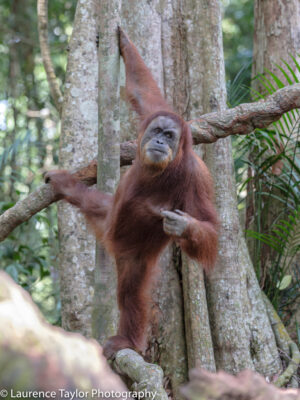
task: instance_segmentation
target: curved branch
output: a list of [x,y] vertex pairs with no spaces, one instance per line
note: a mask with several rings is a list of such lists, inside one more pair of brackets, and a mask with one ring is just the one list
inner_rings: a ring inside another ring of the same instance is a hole
[[252,103],[246,103],[222,112],[216,112],[203,115],[200,119],[189,121],[192,131],[193,138],[195,144],[216,142],[219,138],[224,138],[230,135],[245,135],[251,133],[254,129],[258,128],[262,129],[277,121],[286,112],[300,107],[300,83],[282,88],[271,95],[264,100]]
[[[294,377],[297,384],[297,377],[296,379],[297,371],[300,361],[300,355],[299,350],[296,343],[291,341],[289,344],[289,352],[291,357],[289,363],[287,367],[277,379],[274,383],[275,386],[280,387],[285,387],[292,379]],[[291,385],[294,387],[298,387],[298,385],[296,386]]]
[[[0,242],[4,240],[18,225],[29,220],[34,215],[58,200],[49,184],[43,184],[25,198],[19,201],[12,207],[4,212],[0,217]],[[87,166],[81,169],[73,174],[75,178],[90,186],[96,183],[97,171],[97,162],[94,160]]]
[[116,357],[113,363],[114,369],[120,374],[129,377],[132,382],[133,380],[133,390],[140,392],[145,391],[155,397],[156,400],[167,400],[168,398],[167,394],[163,386],[163,372],[160,366],[148,363],[137,353],[133,350],[129,349],[124,349],[117,352]]
[[48,43],[48,0],[38,0],[37,4],[38,26],[38,33],[41,51],[44,67],[46,71],[47,78],[50,89],[51,95],[54,101],[54,103],[59,113],[61,113],[63,98],[62,94],[60,90],[51,59],[50,51]]
[[43,209],[47,207],[56,200],[53,192],[50,185],[43,185],[37,189],[24,199],[19,201],[12,207],[5,211],[0,217],[0,241],[3,241],[16,227],[30,219],[34,215]]
[[[295,84],[279,90],[265,100],[255,103],[243,104],[239,106],[220,113],[217,112],[203,115],[201,119],[190,121],[194,142],[194,144],[207,143],[212,143],[221,138],[236,134],[248,134],[256,128],[264,128],[276,121],[286,112],[296,108],[300,108],[300,84]],[[25,199],[18,202],[15,206],[3,213],[0,217],[0,241],[4,240],[12,231],[16,227],[27,220],[36,213],[49,205],[56,200],[51,189],[47,185],[43,185]],[[131,164],[135,157],[137,146],[136,141],[131,141],[121,144],[120,153],[120,165],[122,166]],[[97,165],[96,161],[92,161],[88,166],[76,172],[75,177],[89,185],[96,183],[97,175]],[[45,0],[39,0],[39,3],[45,4]]]

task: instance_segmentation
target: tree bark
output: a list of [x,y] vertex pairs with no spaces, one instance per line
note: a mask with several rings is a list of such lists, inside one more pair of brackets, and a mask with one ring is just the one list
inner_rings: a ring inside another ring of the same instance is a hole
[[[220,217],[219,256],[215,269],[207,278],[207,286],[208,304],[214,347],[215,358],[217,369],[223,369],[229,372],[236,373],[246,368],[254,369],[267,376],[272,376],[280,370],[280,364],[274,336],[259,291],[258,284],[254,276],[249,289],[249,278],[247,270],[252,268],[240,227],[237,207],[236,194],[230,137],[205,148],[205,159],[214,177],[216,196],[216,202]],[[219,1],[211,1],[209,7],[204,0],[198,3],[198,11],[202,16],[203,23],[198,25],[200,31],[201,61],[197,60],[202,69],[204,79],[202,91],[204,112],[222,110],[226,107],[225,78],[221,26],[221,13]],[[191,20],[197,16],[197,11],[190,15]],[[255,299],[251,296],[253,289],[257,295]],[[198,26],[194,22],[191,26]],[[192,49],[192,40],[189,48]]]
[[[120,16],[121,0],[108,0],[102,1],[98,11],[99,25],[99,114],[99,133],[97,187],[101,191],[112,194],[115,192],[120,178],[120,130],[119,107],[120,92],[119,89],[119,58],[120,60],[119,52],[117,27],[120,23]],[[118,321],[117,290],[117,276],[115,264],[113,258],[108,254],[103,245],[97,244],[97,257],[95,273],[95,289],[93,311],[93,335],[102,345],[108,337],[116,334]]]
[[[299,53],[300,47],[299,22],[300,24],[300,5],[298,0],[291,0],[287,2],[283,2],[279,0],[256,0],[254,8],[254,18],[255,24],[254,31],[253,54],[253,76],[264,73],[265,69],[274,72],[276,68],[275,64],[282,64],[282,59],[288,62],[290,55],[295,56]],[[279,77],[287,83],[284,76]]]
[[[60,151],[60,166],[65,169],[74,169],[96,156],[97,142],[98,108],[98,62],[96,40],[98,23],[97,18],[97,0],[78,1],[76,12],[73,31],[69,46],[69,51],[62,116]],[[95,239],[88,229],[84,219],[77,209],[66,203],[60,202],[58,209],[58,217],[60,249],[60,269],[62,312],[62,325],[65,329],[82,333],[89,338],[92,334],[91,318],[94,289],[95,253]]]

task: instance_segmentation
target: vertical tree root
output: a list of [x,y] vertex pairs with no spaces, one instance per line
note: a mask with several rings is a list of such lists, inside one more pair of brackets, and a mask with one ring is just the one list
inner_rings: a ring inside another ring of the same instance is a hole
[[289,358],[289,362],[287,367],[277,379],[274,383],[277,387],[283,387],[291,381],[292,387],[298,387],[297,379],[293,378],[297,371],[298,367],[300,363],[300,353],[296,343],[292,341],[285,327],[270,301],[266,295],[262,293],[267,312],[268,314],[275,337],[277,345]]

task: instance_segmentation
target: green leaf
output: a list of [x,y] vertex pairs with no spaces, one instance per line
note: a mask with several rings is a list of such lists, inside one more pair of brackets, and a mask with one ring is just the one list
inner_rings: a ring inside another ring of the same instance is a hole
[[282,279],[280,283],[278,281],[277,287],[279,290],[283,290],[287,288],[290,285],[292,281],[292,276],[290,275],[285,275]]
[[[274,73],[267,69],[264,70],[273,78],[279,89],[284,87],[285,86],[284,84]],[[275,89],[275,92],[276,90],[274,86],[270,83],[272,82],[268,80],[272,89]]]
[[300,66],[296,59],[293,55],[290,54],[290,56],[294,62],[296,67],[299,72],[300,72]]

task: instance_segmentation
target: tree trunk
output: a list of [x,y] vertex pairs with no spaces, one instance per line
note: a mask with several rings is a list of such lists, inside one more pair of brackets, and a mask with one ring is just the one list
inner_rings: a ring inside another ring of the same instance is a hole
[[[10,41],[9,48],[9,81],[10,95],[12,103],[11,107],[12,111],[13,128],[11,130],[10,135],[10,140],[12,144],[14,144],[17,136],[18,128],[18,118],[19,112],[16,103],[19,93],[18,84],[20,80],[21,76],[21,72],[20,67],[18,50],[20,46],[17,40],[13,37]],[[21,9],[19,0],[13,0],[11,3],[11,11],[12,17],[11,24],[11,28],[13,32],[13,35],[17,35],[18,30],[18,26],[20,22]],[[9,183],[9,187],[8,194],[13,201],[16,197],[15,186],[15,179],[10,179]],[[10,163],[11,173],[15,173],[17,169],[16,158],[15,152],[12,152],[11,159]]]
[[[98,62],[96,40],[98,20],[97,19],[96,0],[88,0],[84,2],[78,2],[76,12],[73,31],[69,46],[69,53],[62,116],[60,151],[60,167],[67,169],[74,169],[96,156],[97,142],[98,110]],[[93,236],[88,230],[83,216],[73,207],[63,201],[59,206],[59,212],[60,269],[62,311],[62,325],[65,329],[81,333],[88,337],[92,335],[91,321],[92,305],[94,290],[95,249],[95,240]]]
[[[254,32],[253,55],[253,76],[264,73],[266,68],[273,73],[276,69],[275,63],[282,65],[282,59],[288,61],[289,55],[296,56],[300,50],[300,5],[298,0],[291,0],[287,2],[283,2],[279,0],[255,0],[254,17],[255,21]],[[279,78],[285,80],[284,75]]]
[[[113,194],[117,187],[120,176],[120,134],[119,101],[120,97],[119,84],[120,63],[117,27],[120,23],[120,12],[121,0],[108,0],[101,2],[98,13],[99,19],[99,117],[99,133],[97,185],[98,189],[104,192]],[[108,254],[103,246],[100,243],[97,247],[97,258],[95,274],[95,287],[93,321],[93,335],[102,345],[108,337],[116,333],[118,320],[117,293],[117,276],[115,264],[113,258]]]
[[[252,270],[246,246],[239,223],[237,207],[235,181],[233,171],[233,163],[230,137],[205,147],[205,159],[211,171],[215,181],[216,201],[220,219],[219,252],[218,262],[212,274],[207,277],[207,288],[209,311],[214,346],[214,350],[217,369],[223,369],[229,372],[236,373],[246,368],[253,369],[265,375],[271,376],[278,372],[281,367],[274,337],[260,293],[259,287]],[[201,35],[202,48],[200,53],[202,57],[200,65],[203,69],[204,78],[202,93],[203,98],[202,103],[205,112],[225,109],[225,80],[221,25],[220,1],[211,1],[209,8],[204,1],[199,3],[199,12],[202,16]],[[252,296],[255,291],[256,297]]]

